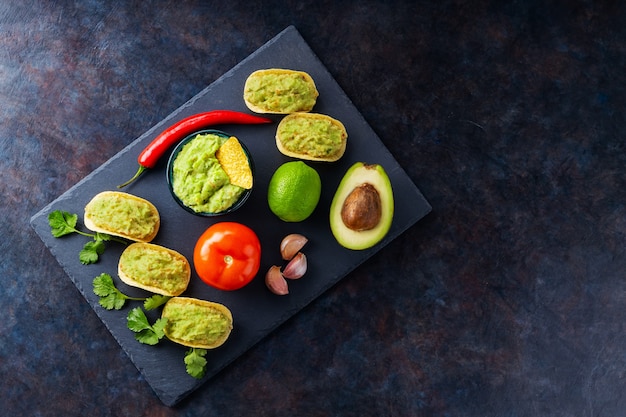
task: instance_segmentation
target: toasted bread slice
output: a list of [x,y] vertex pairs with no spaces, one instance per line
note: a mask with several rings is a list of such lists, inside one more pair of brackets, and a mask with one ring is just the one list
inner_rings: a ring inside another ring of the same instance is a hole
[[332,162],[336,161],[342,157],[346,150],[348,134],[343,123],[329,116],[316,113],[294,113],[284,117],[278,125],[276,135],[276,144],[279,151],[287,156],[306,160]]
[[233,320],[231,311],[225,306],[218,303],[187,297],[174,297],[169,300],[163,308],[161,317],[167,318],[167,324],[164,329],[165,335],[174,342],[188,347],[210,349],[219,347],[227,340],[233,327]]
[[191,268],[187,259],[181,254],[168,248],[150,243],[137,242],[128,246],[121,254],[118,265],[118,274],[121,280],[128,285],[166,296],[178,296],[186,290],[190,280]]
[[295,112],[306,112],[312,110],[319,94],[314,81],[307,72],[285,69],[272,68],[254,71],[247,79],[245,83],[243,96],[246,106],[255,113],[287,114]]
[[105,191],[95,195],[85,208],[84,219],[85,227],[93,231],[116,236],[139,242],[150,242],[157,235],[160,225],[160,216],[156,207],[150,202],[142,198],[124,192],[112,191]]

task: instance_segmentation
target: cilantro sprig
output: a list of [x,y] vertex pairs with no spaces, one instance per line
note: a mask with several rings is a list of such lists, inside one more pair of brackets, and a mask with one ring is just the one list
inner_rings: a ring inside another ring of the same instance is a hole
[[99,304],[107,310],[119,310],[124,307],[126,301],[130,300],[135,301],[143,301],[145,310],[151,310],[157,308],[165,303],[171,297],[155,294],[149,297],[131,297],[121,292],[115,285],[112,276],[106,273],[103,273],[93,279],[93,290],[95,294],[99,296]]
[[186,353],[184,358],[184,362],[186,366],[186,372],[193,377],[197,379],[202,378],[205,374],[207,361],[205,358],[207,351],[206,349],[198,348],[190,348]]
[[[158,344],[165,334],[164,330],[167,324],[168,319],[164,317],[158,318],[152,325],[141,307],[136,307],[129,311],[127,318],[127,326],[131,331],[135,332],[135,338],[138,342],[149,345],[154,345]],[[191,348],[185,352],[184,361],[187,373],[194,378],[199,379],[205,375],[207,362],[205,358],[208,350],[200,348]],[[148,309],[144,302],[144,308]]]
[[79,261],[84,265],[96,263],[105,250],[105,242],[110,240],[126,244],[128,243],[123,240],[100,232],[90,233],[84,232],[78,229],[78,215],[70,213],[66,211],[56,210],[48,214],[48,221],[51,228],[52,235],[57,238],[74,233],[93,239],[85,244],[79,253]]
[[[168,321],[166,317],[161,317],[151,324],[144,311],[153,310],[163,305],[172,297],[155,294],[149,297],[132,297],[123,293],[116,287],[112,277],[108,273],[103,273],[93,279],[93,292],[99,296],[99,304],[107,310],[119,310],[123,308],[127,301],[143,301],[143,307],[136,307],[130,310],[127,316],[127,327],[135,333],[135,339],[142,344],[157,345],[165,335],[165,328]],[[184,361],[187,373],[194,378],[200,379],[205,375],[207,362],[206,357],[208,350],[200,348],[190,348],[185,352]]]
[[165,336],[164,329],[167,323],[167,318],[159,318],[152,324],[150,324],[148,319],[141,307],[135,307],[127,314],[127,327],[135,333],[135,339],[141,343],[151,345],[156,345]]

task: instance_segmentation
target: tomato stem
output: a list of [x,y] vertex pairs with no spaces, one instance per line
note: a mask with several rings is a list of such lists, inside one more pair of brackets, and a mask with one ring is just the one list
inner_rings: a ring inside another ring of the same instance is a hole
[[232,264],[233,260],[232,256],[230,255],[225,255],[224,258],[224,262],[228,265]]

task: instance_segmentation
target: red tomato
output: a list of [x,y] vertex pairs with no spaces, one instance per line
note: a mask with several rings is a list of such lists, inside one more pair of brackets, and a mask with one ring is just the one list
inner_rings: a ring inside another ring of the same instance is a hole
[[260,242],[254,231],[245,225],[234,222],[220,222],[212,225],[200,236],[195,246],[193,259],[195,269],[198,275],[206,284],[222,290],[236,290],[248,284],[256,275],[260,267],[261,247]]

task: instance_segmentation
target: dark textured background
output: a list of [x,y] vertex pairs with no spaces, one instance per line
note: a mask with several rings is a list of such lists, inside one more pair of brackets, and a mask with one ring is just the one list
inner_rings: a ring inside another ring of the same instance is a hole
[[[626,408],[626,276],[626,149],[621,131],[626,121],[626,7],[616,1],[430,1],[157,2],[37,1],[12,2],[0,0],[0,185],[1,189],[0,364],[2,414],[32,416],[194,416],[198,415],[317,416],[621,416]],[[432,205],[434,211],[174,409],[163,406],[29,226],[29,217],[286,27],[295,26]]]

